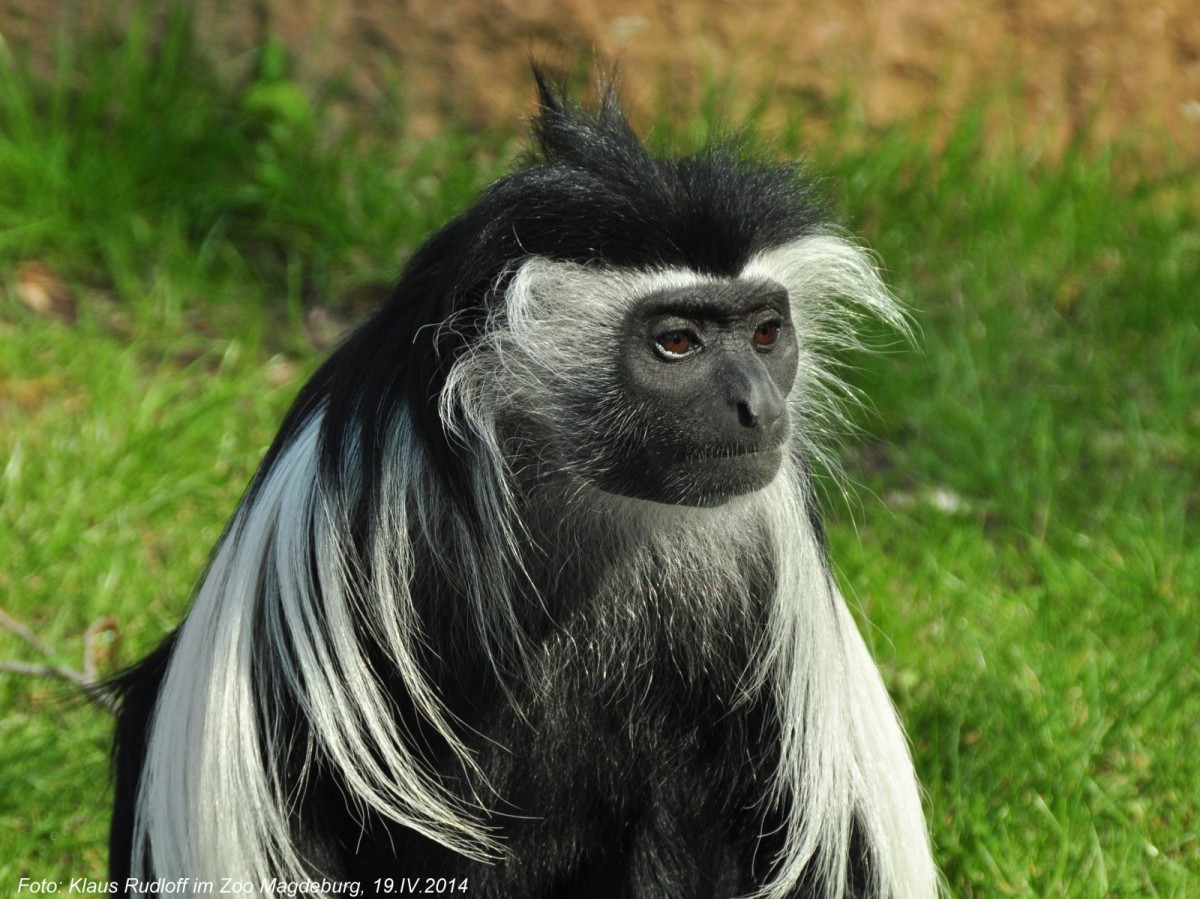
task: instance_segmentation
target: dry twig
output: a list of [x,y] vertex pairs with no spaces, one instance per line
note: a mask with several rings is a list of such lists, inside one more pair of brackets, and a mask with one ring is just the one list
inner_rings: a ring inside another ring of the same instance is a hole
[[[109,632],[119,636],[117,622],[109,616],[92,623],[85,635],[84,663],[82,671],[48,661],[44,663],[29,663],[16,661],[0,660],[0,670],[22,675],[52,677],[68,681],[80,688],[89,700],[111,711],[115,711],[116,705],[115,700],[101,685],[98,673],[97,656],[103,652],[99,639],[100,634]],[[0,627],[14,634],[49,660],[53,660],[56,654],[52,647],[41,640],[23,623],[0,608]]]

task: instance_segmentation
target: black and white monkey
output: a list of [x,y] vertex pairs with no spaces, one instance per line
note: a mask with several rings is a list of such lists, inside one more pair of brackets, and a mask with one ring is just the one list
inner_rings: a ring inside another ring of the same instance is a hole
[[590,114],[540,77],[535,160],[498,181],[415,252],[386,304],[339,348],[301,392],[216,549],[187,618],[163,646],[121,679],[111,856],[112,876],[296,882],[361,882],[370,896],[379,877],[453,878],[475,897],[935,897],[937,880],[908,745],[879,674],[830,573],[812,478],[846,393],[828,357],[856,346],[863,316],[904,323],[867,254],[837,233],[797,171],[718,146],[682,159],[653,157],[631,131],[611,88]]

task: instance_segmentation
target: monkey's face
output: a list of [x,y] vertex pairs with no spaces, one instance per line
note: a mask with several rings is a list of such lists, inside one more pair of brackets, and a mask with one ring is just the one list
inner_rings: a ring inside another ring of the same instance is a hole
[[768,485],[780,468],[788,436],[788,397],[796,377],[798,349],[786,290],[776,282],[735,280],[660,290],[638,301],[624,320],[616,390],[598,408],[610,448],[597,485],[607,492],[663,503],[696,506],[714,506]]

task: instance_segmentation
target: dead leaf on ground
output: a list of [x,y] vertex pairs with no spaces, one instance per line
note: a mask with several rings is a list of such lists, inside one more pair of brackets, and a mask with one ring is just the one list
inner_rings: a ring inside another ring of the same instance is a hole
[[73,292],[46,263],[39,261],[29,261],[20,265],[17,270],[17,296],[24,305],[38,316],[54,319],[67,324],[75,324],[78,304]]

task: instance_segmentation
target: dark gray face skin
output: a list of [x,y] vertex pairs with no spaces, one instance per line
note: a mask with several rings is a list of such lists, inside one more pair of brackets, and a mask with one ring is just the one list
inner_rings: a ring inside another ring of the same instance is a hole
[[788,430],[787,398],[795,380],[798,349],[786,290],[773,281],[738,281],[667,290],[644,298],[626,318],[619,369],[622,408],[605,410],[621,418],[619,464],[606,469],[598,485],[608,492],[661,503],[712,507],[767,485],[780,469]]

